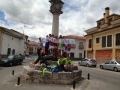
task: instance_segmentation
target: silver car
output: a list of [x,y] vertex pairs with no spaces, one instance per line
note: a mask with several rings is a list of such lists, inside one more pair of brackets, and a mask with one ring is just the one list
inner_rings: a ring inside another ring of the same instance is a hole
[[92,59],[83,59],[79,61],[78,63],[79,67],[81,65],[83,65],[87,67],[92,66],[96,67],[97,65],[96,60]]
[[117,61],[113,60],[115,61],[111,60],[109,61],[108,61],[104,63],[100,64],[100,68],[103,69],[108,69],[116,71],[120,71],[120,61]]

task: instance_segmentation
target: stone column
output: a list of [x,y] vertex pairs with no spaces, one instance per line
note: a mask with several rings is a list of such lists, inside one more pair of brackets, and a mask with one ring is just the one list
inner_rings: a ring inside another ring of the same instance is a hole
[[55,34],[53,35],[58,36],[59,32],[59,15],[61,14],[53,14],[53,18],[52,29],[52,34]]
[[50,10],[49,11],[53,14],[53,18],[52,29],[52,34],[54,34],[56,36],[60,35],[59,34],[59,15],[63,13],[63,11],[61,11],[64,3],[60,0],[49,0],[50,4],[51,2]]

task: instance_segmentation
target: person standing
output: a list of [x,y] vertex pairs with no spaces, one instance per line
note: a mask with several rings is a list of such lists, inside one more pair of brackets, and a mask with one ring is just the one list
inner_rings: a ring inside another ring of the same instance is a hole
[[41,50],[43,46],[43,43],[41,42],[41,38],[39,38],[38,47],[37,51],[38,57],[39,59],[41,56]]
[[66,51],[65,50],[65,39],[62,35],[62,53],[63,55]]
[[70,56],[71,44],[67,44],[66,49],[67,57],[71,57]]
[[60,55],[62,55],[61,50],[62,52],[62,36],[60,34],[58,42],[58,55],[62,56]]
[[57,50],[58,48],[58,38],[59,37],[55,36],[54,45],[54,53],[56,57],[58,54]]
[[42,57],[41,52],[43,45],[42,40],[41,42],[41,38],[39,38],[38,46],[37,51],[38,57],[36,61],[31,63],[34,64],[35,64],[39,62],[39,59],[40,61]]
[[46,38],[45,49],[45,54],[48,55],[49,53],[49,38],[47,34]]

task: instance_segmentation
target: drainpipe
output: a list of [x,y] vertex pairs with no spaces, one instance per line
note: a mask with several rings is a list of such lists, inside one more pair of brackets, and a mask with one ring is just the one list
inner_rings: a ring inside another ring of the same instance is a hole
[[93,33],[92,36],[92,51],[94,51],[93,48]]
[[[93,33],[92,36],[92,53],[94,54],[93,45]],[[92,58],[94,58],[94,55],[93,56],[92,54]]]
[[0,51],[0,55],[2,58],[2,48],[3,38],[3,34],[5,33],[2,32],[1,44]]

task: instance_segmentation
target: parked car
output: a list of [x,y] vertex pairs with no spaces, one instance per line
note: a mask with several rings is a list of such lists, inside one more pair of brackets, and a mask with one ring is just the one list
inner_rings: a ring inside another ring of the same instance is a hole
[[29,57],[29,53],[26,53],[26,56]]
[[107,69],[116,71],[120,71],[120,61],[117,61],[113,60],[115,61],[111,60],[109,61],[108,61],[104,63],[100,64],[100,68],[103,69]]
[[32,53],[32,55],[36,56],[38,54],[36,53]]
[[20,55],[10,55],[6,58],[1,58],[0,63],[0,65],[7,65],[12,66],[14,64],[22,64],[23,60],[22,56]]
[[0,55],[0,61],[1,59],[1,53]]
[[92,59],[81,59],[78,63],[79,66],[83,65],[87,67],[92,66],[96,67],[97,65],[96,60]]

